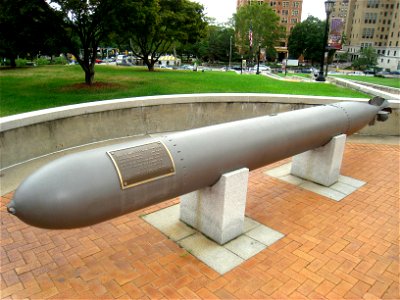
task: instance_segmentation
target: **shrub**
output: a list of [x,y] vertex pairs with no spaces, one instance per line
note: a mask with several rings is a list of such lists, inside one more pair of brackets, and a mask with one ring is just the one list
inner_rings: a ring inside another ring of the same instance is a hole
[[21,58],[15,60],[15,62],[17,67],[25,67],[27,64],[28,60],[24,59],[19,59]]
[[59,56],[54,59],[54,64],[59,65],[63,65],[67,64],[67,59],[63,56]]
[[50,61],[48,59],[40,57],[41,58],[37,58],[35,61],[36,65],[41,66],[45,65],[49,65],[50,63]]

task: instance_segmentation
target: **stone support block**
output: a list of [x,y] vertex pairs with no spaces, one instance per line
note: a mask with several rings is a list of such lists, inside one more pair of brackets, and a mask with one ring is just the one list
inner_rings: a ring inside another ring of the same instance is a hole
[[326,186],[330,186],[338,181],[339,178],[341,165],[346,141],[346,135],[342,134],[332,138],[330,142],[324,146],[302,153],[293,157],[292,161],[291,174],[298,177]]
[[181,196],[180,213],[180,220],[195,228],[219,244],[223,244],[235,238],[243,233],[246,199],[249,171],[246,167],[229,173],[223,174],[219,180],[215,185],[201,189],[185,195]]

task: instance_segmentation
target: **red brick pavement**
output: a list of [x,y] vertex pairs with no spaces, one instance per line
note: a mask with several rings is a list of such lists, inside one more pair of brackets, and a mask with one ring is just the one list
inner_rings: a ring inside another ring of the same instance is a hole
[[233,270],[221,276],[178,246],[140,218],[144,214],[178,203],[176,199],[88,228],[64,231],[50,231],[30,227],[5,212],[5,205],[13,194],[4,195],[1,200],[1,298],[63,299],[128,298],[134,299],[179,298],[191,299],[204,298],[212,299],[216,298],[281,299],[289,298],[336,299],[399,299],[399,146],[347,144],[342,174],[368,182],[363,187],[340,202],[336,202],[297,187],[264,175],[265,170],[286,162],[282,162],[251,172],[246,215],[285,234],[284,238]]

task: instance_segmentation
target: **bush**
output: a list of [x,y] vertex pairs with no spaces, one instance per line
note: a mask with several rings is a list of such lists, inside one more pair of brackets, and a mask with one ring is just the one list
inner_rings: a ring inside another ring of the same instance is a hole
[[38,66],[49,65],[50,63],[50,61],[48,59],[44,58],[37,58],[35,61],[36,65]]
[[16,59],[15,62],[17,67],[25,67],[27,64],[28,60],[24,59]]
[[63,56],[59,56],[54,59],[54,64],[59,65],[63,65],[67,64],[67,59]]

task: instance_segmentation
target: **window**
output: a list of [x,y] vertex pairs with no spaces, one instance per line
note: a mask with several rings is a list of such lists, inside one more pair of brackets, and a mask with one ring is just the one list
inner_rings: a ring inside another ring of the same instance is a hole
[[288,15],[288,10],[282,10],[282,15]]
[[296,1],[294,2],[293,3],[293,7],[298,8],[300,6],[300,2]]
[[379,6],[379,0],[368,0],[367,7],[368,8],[378,8]]
[[293,10],[292,12],[292,16],[297,16],[299,12],[298,10]]
[[292,24],[296,24],[298,21],[298,19],[296,18],[292,18],[291,21]]
[[286,24],[288,23],[288,21],[287,17],[282,17],[281,22],[281,23]]
[[289,7],[289,1],[283,1],[282,4],[283,7]]
[[374,34],[374,28],[363,28],[362,34],[362,38],[368,39],[373,38]]

